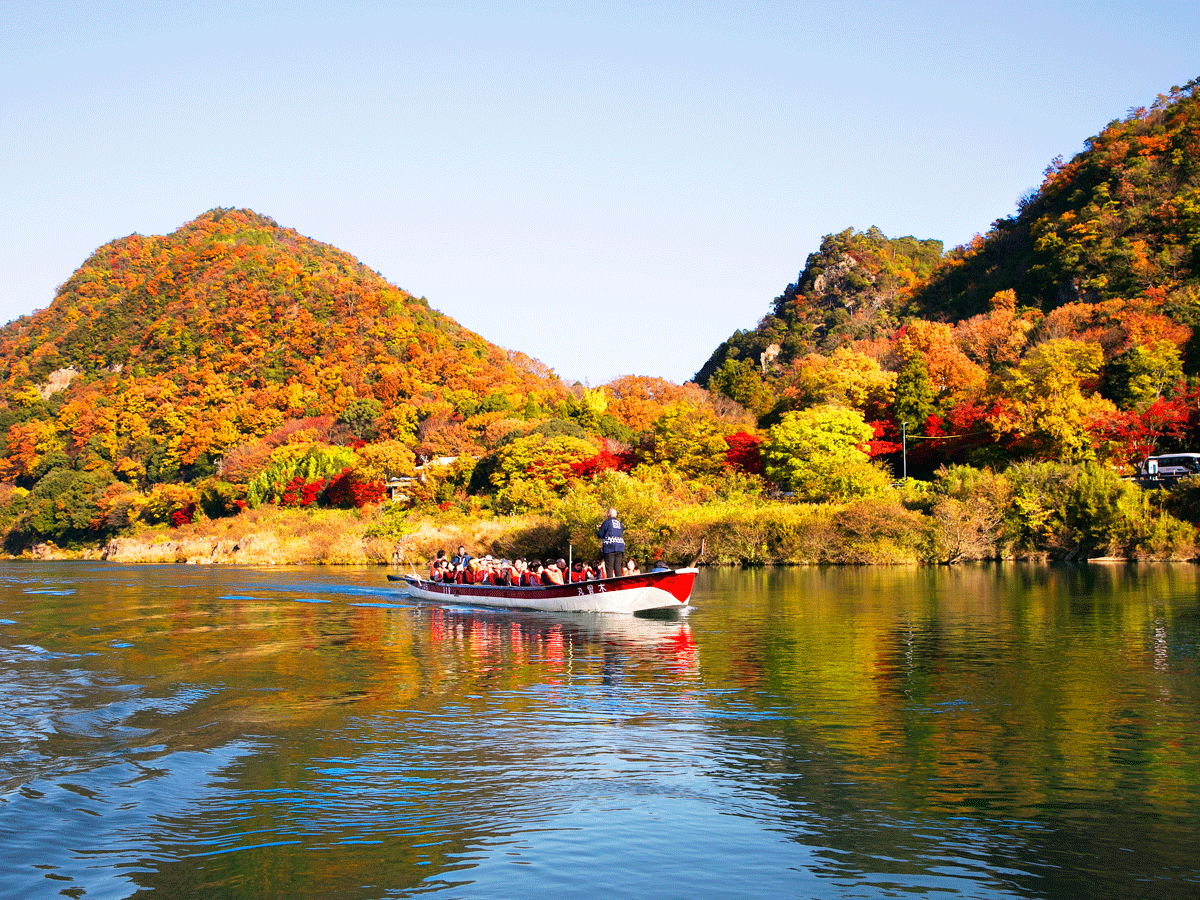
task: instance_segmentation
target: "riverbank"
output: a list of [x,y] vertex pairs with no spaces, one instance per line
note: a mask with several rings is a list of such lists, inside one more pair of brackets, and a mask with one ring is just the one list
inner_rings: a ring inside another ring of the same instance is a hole
[[[689,505],[622,504],[630,556],[643,561],[660,556],[676,564],[692,563],[704,542],[703,565],[914,565],[1002,559],[1126,559],[1195,560],[1195,530],[1180,521],[1167,531],[1150,519],[1122,527],[1117,539],[1096,541],[1100,518],[1030,538],[990,508],[956,501],[914,508],[899,502],[876,501],[851,504],[804,504],[759,499]],[[123,563],[279,565],[421,565],[442,548],[450,552],[462,544],[475,555],[538,558],[572,555],[579,559],[595,556],[595,511],[565,504],[551,515],[498,515],[472,508],[412,512],[386,504],[359,510],[289,509],[266,505],[231,516],[179,525],[139,525],[103,542],[62,547],[43,541],[19,556],[40,559],[95,559]]]

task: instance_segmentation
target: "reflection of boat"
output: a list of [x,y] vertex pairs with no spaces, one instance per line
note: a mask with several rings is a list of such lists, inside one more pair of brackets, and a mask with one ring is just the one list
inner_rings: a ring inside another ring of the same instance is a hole
[[452,600],[476,606],[535,611],[636,613],[645,611],[682,608],[688,604],[697,568],[657,570],[641,574],[562,585],[547,585],[528,587],[504,587],[488,585],[432,582],[415,575],[388,575],[389,580],[406,582],[410,596],[418,599],[440,601]]
[[611,654],[628,661],[641,660],[665,661],[678,666],[680,672],[696,672],[698,667],[697,647],[685,616],[648,617],[603,613],[540,613],[524,611],[473,609],[445,605],[434,607],[430,613],[431,636],[435,644],[452,643],[470,650],[471,658],[493,657],[507,650],[527,661],[529,652],[544,663],[571,659],[584,647],[596,647],[607,656]]

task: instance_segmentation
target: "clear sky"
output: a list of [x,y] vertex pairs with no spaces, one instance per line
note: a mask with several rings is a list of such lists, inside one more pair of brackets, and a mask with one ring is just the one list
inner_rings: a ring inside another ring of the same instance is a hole
[[827,234],[852,227],[961,244],[1013,210],[1055,155],[1073,155],[1109,122],[1200,74],[1200,2],[557,3],[413,2],[30,3],[0,2],[0,322],[49,306],[57,288],[99,245],[131,233],[165,234],[212,207],[248,207],[317,240],[335,245],[493,342],[537,356],[565,378],[597,385],[624,373],[688,380],[734,329],[753,328]]

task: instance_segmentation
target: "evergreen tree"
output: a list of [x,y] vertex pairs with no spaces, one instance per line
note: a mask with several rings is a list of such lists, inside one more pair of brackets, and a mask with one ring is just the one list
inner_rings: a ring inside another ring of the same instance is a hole
[[898,373],[894,395],[893,410],[897,422],[907,422],[912,432],[922,428],[929,417],[937,413],[936,394],[923,358],[918,352],[910,355]]

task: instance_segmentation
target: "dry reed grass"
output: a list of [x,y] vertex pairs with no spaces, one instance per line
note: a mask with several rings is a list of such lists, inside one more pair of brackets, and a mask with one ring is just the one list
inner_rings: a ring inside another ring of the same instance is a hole
[[264,507],[223,519],[201,521],[174,529],[158,528],[145,530],[111,541],[105,549],[104,558],[115,561],[152,563],[181,562],[196,564],[219,563],[263,565],[310,564],[345,565],[380,564],[391,560],[390,543],[376,538],[363,538],[367,520],[357,511],[325,510],[282,510]]

